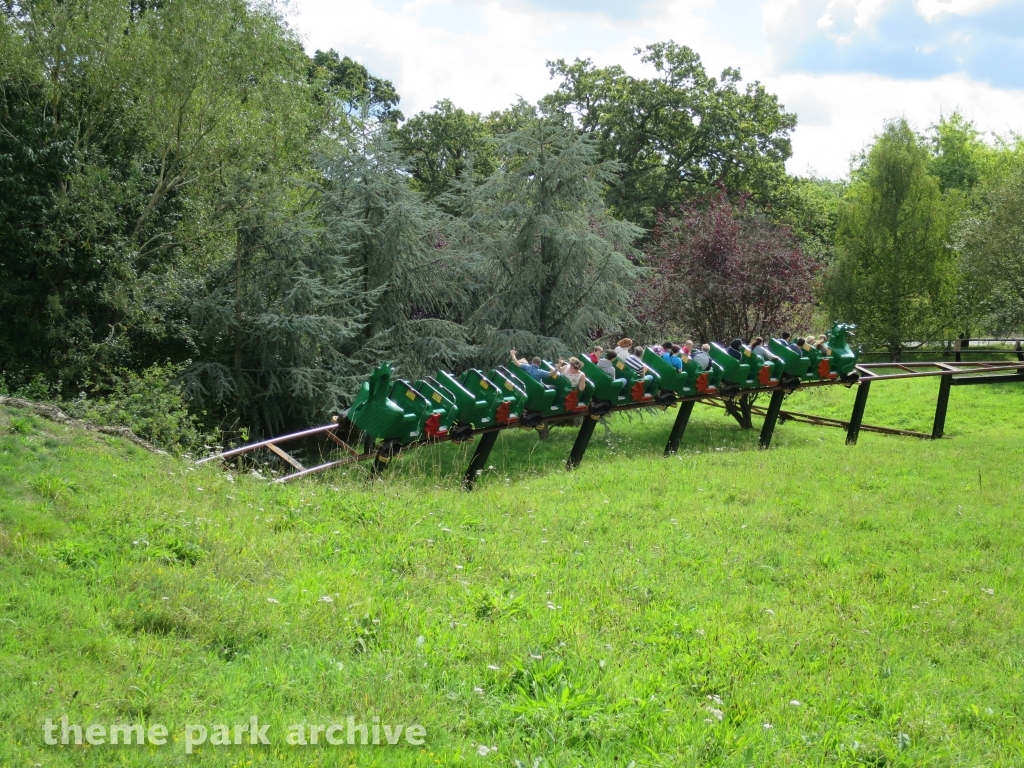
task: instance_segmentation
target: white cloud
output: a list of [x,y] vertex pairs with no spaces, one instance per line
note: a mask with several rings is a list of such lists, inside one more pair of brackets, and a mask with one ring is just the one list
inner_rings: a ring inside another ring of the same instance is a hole
[[915,8],[926,20],[930,22],[937,17],[944,14],[963,15],[970,15],[998,5],[1005,0],[915,0]]
[[982,129],[1004,134],[1024,127],[1024,92],[997,88],[973,81],[961,74],[949,75],[930,81],[895,80],[876,76],[853,74],[785,74],[772,79],[771,84],[784,104],[801,115],[807,113],[811,120],[802,120],[794,135],[794,154],[788,165],[790,172],[803,174],[811,167],[820,175],[836,178],[846,174],[851,155],[863,149],[881,129],[885,119],[903,115],[920,131],[938,121],[939,116],[958,109]]
[[[749,12],[754,0],[653,0],[633,17],[611,18],[608,14],[555,11],[521,0],[408,0],[293,0],[294,23],[305,36],[307,50],[333,48],[364,63],[375,74],[393,80],[402,98],[401,109],[409,116],[446,97],[464,108],[484,112],[503,108],[521,96],[533,102],[552,89],[545,59],[590,57],[599,65],[618,63],[637,75],[645,71],[633,52],[635,47],[670,38],[696,49],[712,74],[727,66],[739,66],[747,79],[759,79],[802,119],[794,137],[790,171],[803,172],[811,165],[821,174],[836,177],[846,174],[850,155],[863,147],[881,128],[884,119],[903,113],[922,129],[936,120],[941,112],[960,108],[982,127],[1004,131],[1024,128],[1024,91],[994,88],[955,74],[932,80],[901,80],[862,74],[786,73],[778,64],[778,52],[806,34],[822,34],[815,26],[827,18],[841,29],[873,24],[889,0],[763,0],[758,11]],[[928,19],[944,13],[974,13],[997,0],[916,0],[916,10]]]

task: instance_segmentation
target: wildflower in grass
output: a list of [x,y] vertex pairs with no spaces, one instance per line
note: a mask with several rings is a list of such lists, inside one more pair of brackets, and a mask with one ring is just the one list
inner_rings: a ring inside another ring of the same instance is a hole
[[542,660],[544,656],[533,654],[531,651],[530,656],[530,658],[534,660]]
[[479,695],[483,695],[485,693],[484,692],[483,688],[479,687],[473,687],[473,692]]
[[479,745],[477,749],[477,755],[484,757],[493,752],[498,752],[497,747],[493,746],[489,747],[485,745]]
[[279,604],[279,602],[276,598],[269,597],[268,599],[267,597],[267,602],[274,604]]
[[488,665],[488,669],[493,671],[497,671],[501,668],[497,665]]
[[606,666],[606,662],[604,659],[600,659],[598,663],[599,668],[603,670]]
[[994,589],[987,588],[983,588],[982,591],[983,592],[989,595],[993,595],[994,593]]
[[801,706],[801,702],[798,700],[794,700],[789,701],[789,705],[796,707],[797,707]]
[[425,641],[425,636],[421,635],[420,635],[416,638],[415,642],[417,646],[421,646],[424,645]]
[[459,564],[457,564],[453,567],[458,570],[461,570],[465,567]]
[[328,595],[324,595],[319,598],[319,602],[329,603],[333,603],[333,598]]
[[765,722],[762,727],[766,730],[772,729],[773,725],[769,722]]
[[724,717],[724,712],[721,710],[710,706],[705,708],[717,721],[722,721]]
[[716,694],[712,695],[707,695],[707,699],[720,706],[724,705],[723,704],[723,700]]

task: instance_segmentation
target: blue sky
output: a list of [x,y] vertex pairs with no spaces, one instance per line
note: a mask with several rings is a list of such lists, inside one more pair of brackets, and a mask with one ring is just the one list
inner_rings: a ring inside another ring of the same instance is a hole
[[981,128],[1003,134],[1024,131],[1024,0],[648,0],[637,2],[603,0],[290,0],[290,19],[303,35],[308,49],[332,47],[365,63],[374,73],[395,81],[407,116],[446,98],[477,112],[502,108],[520,96],[534,101],[552,88],[545,64],[546,59],[588,57],[600,64],[619,63],[638,76],[645,71],[633,54],[633,48],[669,38],[696,49],[714,74],[727,66],[739,67],[746,79],[760,80],[799,116],[790,171],[840,177],[848,171],[850,157],[868,143],[887,118],[902,114],[923,131],[943,114],[959,108]]

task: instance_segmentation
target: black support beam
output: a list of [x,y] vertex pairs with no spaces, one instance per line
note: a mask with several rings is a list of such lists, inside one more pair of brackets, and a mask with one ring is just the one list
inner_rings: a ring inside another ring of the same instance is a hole
[[933,424],[931,439],[940,439],[943,435],[945,422],[949,399],[950,390],[953,378],[952,375],[944,375],[940,377],[940,384]]
[[479,475],[483,470],[498,436],[499,431],[485,432],[481,436],[472,460],[464,476],[463,487],[467,490],[472,490]]
[[573,470],[579,466],[582,461],[588,446],[597,423],[600,417],[591,414],[585,416],[573,446],[566,464],[566,470]]
[[782,390],[773,391],[765,416],[759,440],[759,445],[761,449],[769,449],[774,431],[785,394]]
[[861,379],[857,387],[857,392],[854,406],[849,425],[847,429],[847,445],[855,445],[857,442],[870,389],[870,379]]
[[666,456],[676,453],[686,428],[694,406],[695,402],[691,400],[680,403],[679,410],[667,443],[665,450]]

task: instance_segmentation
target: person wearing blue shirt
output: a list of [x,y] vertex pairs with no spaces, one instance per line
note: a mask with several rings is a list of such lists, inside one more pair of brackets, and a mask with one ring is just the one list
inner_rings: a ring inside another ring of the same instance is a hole
[[678,371],[682,371],[682,362],[679,356],[681,349],[678,345],[675,345],[670,342],[665,342],[662,346],[663,350],[662,359],[673,366]]
[[540,368],[541,361],[541,357],[534,357],[532,361],[528,361],[524,358],[518,358],[515,349],[511,349],[510,355],[514,363],[522,370],[534,378],[539,381],[549,376],[549,373]]

